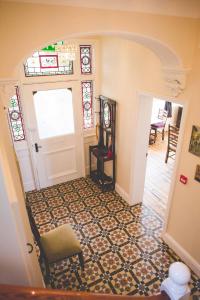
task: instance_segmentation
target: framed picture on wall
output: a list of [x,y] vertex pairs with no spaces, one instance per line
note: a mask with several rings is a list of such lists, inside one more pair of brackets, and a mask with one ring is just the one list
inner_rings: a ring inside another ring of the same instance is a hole
[[190,138],[189,152],[190,152],[195,155],[198,156],[200,156],[200,127],[198,126],[193,125],[192,127],[191,140]]
[[198,165],[196,166],[195,179],[196,181],[200,182],[200,165]]

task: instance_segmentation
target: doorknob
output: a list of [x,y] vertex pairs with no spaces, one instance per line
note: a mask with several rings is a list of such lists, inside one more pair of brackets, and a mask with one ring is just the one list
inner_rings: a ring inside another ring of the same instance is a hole
[[39,148],[42,148],[42,146],[40,146],[36,143],[34,144],[35,146],[35,151],[38,152],[39,152]]
[[27,246],[31,247],[30,248],[30,250],[28,252],[29,254],[33,252],[33,245],[31,243],[27,243]]

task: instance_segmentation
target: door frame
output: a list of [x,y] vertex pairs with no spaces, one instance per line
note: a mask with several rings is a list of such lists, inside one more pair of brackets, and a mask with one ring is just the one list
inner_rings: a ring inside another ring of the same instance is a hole
[[[170,210],[174,193],[176,183],[175,178],[177,178],[178,172],[178,168],[180,160],[180,156],[183,143],[183,135],[186,119],[188,108],[188,102],[183,100],[165,96],[157,95],[151,93],[139,91],[137,92],[138,106],[138,116],[137,120],[136,131],[132,140],[136,140],[139,135],[141,141],[132,146],[132,156],[130,164],[131,164],[130,189],[129,196],[130,194],[130,204],[134,205],[138,203],[141,203],[143,199],[146,170],[146,160],[141,166],[141,156],[145,157],[148,147],[148,140],[152,109],[153,102],[153,98],[157,98],[166,101],[170,100],[174,103],[179,104],[183,106],[183,112],[180,127],[179,139],[176,154],[175,162],[172,174],[172,178],[169,191],[167,205],[164,218],[163,234],[166,232]],[[140,166],[140,176],[138,176],[138,166]],[[144,145],[145,148],[141,152],[141,145]],[[145,119],[144,116],[144,112],[145,114]],[[144,105],[146,105],[144,109]]]
[[[21,97],[22,98],[20,98],[23,111],[23,115],[25,127],[25,132],[27,141],[28,151],[29,151],[31,167],[33,172],[33,177],[36,190],[40,189],[39,177],[36,166],[36,159],[33,151],[32,150],[34,147],[33,142],[31,137],[31,133],[30,133],[33,129],[29,127],[28,118],[26,111],[27,104],[25,98],[24,86],[35,86],[39,85],[40,86],[44,84],[52,84],[50,85],[57,84],[71,84],[73,89],[73,84],[77,84],[77,88],[79,91],[81,96],[81,87],[82,86],[78,86],[79,81],[77,80],[68,80],[48,81],[40,80],[42,81],[37,81],[29,83],[25,83],[23,82],[19,84],[19,89]],[[80,128],[81,134],[81,150],[82,160],[81,173],[84,178],[85,176],[85,166],[84,145],[84,140],[83,127]],[[83,124],[83,122],[82,103],[80,102],[79,108],[80,112],[81,124]],[[79,98],[82,99],[81,97]]]

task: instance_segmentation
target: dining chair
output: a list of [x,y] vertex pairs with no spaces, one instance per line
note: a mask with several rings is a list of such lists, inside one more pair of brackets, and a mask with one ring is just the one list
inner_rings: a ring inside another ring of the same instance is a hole
[[166,163],[168,162],[168,158],[175,158],[176,151],[178,142],[179,128],[171,125],[169,123],[168,128],[168,142],[166,155],[165,162]]
[[151,126],[151,131],[153,131],[155,136],[154,140],[156,141],[157,136],[158,132],[161,132],[162,136],[162,140],[164,140],[165,130],[166,120],[167,122],[168,111],[167,111],[163,109],[159,109],[158,115],[157,119],[158,117],[158,122],[152,123]]
[[40,235],[39,231],[36,225],[32,212],[31,207],[27,205],[27,211],[32,231],[33,234],[40,251],[40,260],[44,262],[46,271],[46,279],[48,284],[50,277],[50,264],[54,263],[69,257],[76,255],[78,255],[81,268],[84,270],[84,261],[83,254],[80,243],[75,234],[70,224],[66,224],[59,226],[54,229],[44,233],[44,234]]

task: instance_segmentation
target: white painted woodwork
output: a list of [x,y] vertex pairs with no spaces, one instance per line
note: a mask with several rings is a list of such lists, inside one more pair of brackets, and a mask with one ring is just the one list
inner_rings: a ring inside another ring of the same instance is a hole
[[139,94],[138,97],[139,104],[137,125],[134,129],[135,135],[134,141],[135,139],[135,145],[132,145],[132,149],[135,149],[135,152],[133,153],[132,166],[131,182],[130,186],[131,204],[134,204],[142,202],[143,198],[146,167],[149,137],[149,132],[151,116],[152,106],[153,97],[151,95],[143,94]]
[[35,189],[35,185],[34,181],[33,172],[32,168],[30,155],[28,147],[27,141],[22,141],[18,142],[14,142],[14,146],[16,153],[20,169],[22,180],[25,192],[30,191]]
[[[15,142],[14,145],[19,164],[23,184],[24,188],[24,191],[27,192],[35,189],[36,187],[34,179],[34,175],[32,166],[30,153],[28,147],[27,141],[23,141],[19,142]],[[88,176],[89,172],[89,145],[95,145],[97,142],[96,136],[93,132],[91,134],[84,136],[84,146],[85,166],[85,172]],[[94,168],[94,164],[93,162],[93,166]]]
[[[80,97],[80,88],[77,82],[61,83],[63,82],[57,82],[55,83],[47,83],[28,85],[24,85],[23,90],[23,104],[27,129],[27,135],[30,147],[35,179],[36,179],[36,188],[42,188],[63,182],[84,176],[85,172],[84,167],[84,152],[83,145],[82,122],[82,105]],[[67,89],[71,88],[72,90],[74,121],[74,126],[75,130],[74,134],[66,134],[61,136],[57,136],[49,138],[40,139],[39,137],[35,109],[33,101],[33,91],[43,91],[53,89]],[[35,150],[35,142],[41,147],[37,153]]]

